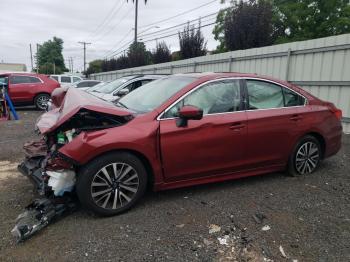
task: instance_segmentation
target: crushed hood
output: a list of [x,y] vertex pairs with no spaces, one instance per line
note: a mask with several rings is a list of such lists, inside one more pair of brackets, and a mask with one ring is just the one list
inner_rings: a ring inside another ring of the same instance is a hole
[[133,112],[123,108],[118,107],[110,103],[81,90],[74,88],[69,88],[66,93],[64,100],[60,107],[43,114],[38,120],[36,125],[39,130],[41,134],[49,133],[53,131],[64,123],[80,111],[84,110],[111,115],[114,115],[124,117],[128,116],[133,115]]

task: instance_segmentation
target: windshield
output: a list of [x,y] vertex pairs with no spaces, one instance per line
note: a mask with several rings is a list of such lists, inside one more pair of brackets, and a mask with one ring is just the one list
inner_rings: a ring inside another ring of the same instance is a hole
[[109,94],[116,90],[117,88],[121,86],[125,83],[131,79],[135,78],[135,76],[131,76],[127,77],[122,77],[115,80],[105,85],[104,86],[97,89],[92,90],[95,92],[103,93],[108,94]]
[[97,90],[103,86],[111,82],[102,82],[94,86],[87,88],[86,91],[90,91],[89,92]]
[[143,112],[141,113],[149,112],[153,110],[165,102],[176,93],[187,85],[195,80],[195,78],[186,76],[170,76],[172,77],[163,78],[152,82],[139,88],[125,96],[121,98],[118,102],[120,105],[130,109],[137,112]]

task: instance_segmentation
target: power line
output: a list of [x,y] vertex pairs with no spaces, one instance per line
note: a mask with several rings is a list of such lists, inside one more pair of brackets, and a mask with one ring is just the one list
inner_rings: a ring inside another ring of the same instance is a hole
[[113,49],[115,48],[125,40],[133,30],[134,29],[130,29],[124,37],[114,45],[113,46],[112,48],[103,55],[105,57],[109,55],[109,53],[114,52]]
[[[156,35],[150,34],[150,35],[145,37],[145,38],[138,38],[143,41],[148,39],[147,38],[154,37],[155,39],[160,38],[164,35],[167,34],[174,33],[178,33],[180,29],[181,30],[183,29],[178,28],[174,28],[174,29],[167,31],[162,32],[155,34]],[[216,17],[213,17],[208,19],[202,20],[200,19],[196,20],[205,23],[212,22],[216,21]],[[183,24],[180,26],[186,26],[188,23],[191,26],[195,25],[195,23],[192,23],[192,24],[189,22]]]
[[[121,2],[116,2],[115,4],[107,15],[103,20],[95,29],[90,35],[90,37],[96,33],[103,25],[108,24],[115,15],[120,11],[122,6],[125,2],[126,1],[119,1]],[[119,3],[121,3],[120,8],[118,9],[116,9]],[[105,21],[109,20],[108,21],[108,22]]]
[[140,27],[142,28],[147,27],[164,22],[178,17],[188,13],[192,12],[201,8],[209,5],[215,2],[217,2],[217,0],[213,0],[215,1],[211,1],[201,5],[194,8],[178,14],[171,17],[160,20],[143,26]]
[[[180,34],[177,32],[178,33],[170,34],[165,36],[159,37],[156,38],[143,41],[144,43],[157,40],[170,37],[176,35]],[[194,28],[192,29],[196,30],[204,27],[206,27],[217,23],[213,22],[208,24],[207,24],[199,26],[200,27]]]
[[144,37],[148,35],[158,34],[159,33],[164,31],[168,31],[170,29],[176,28],[181,26],[186,25],[189,23],[190,23],[201,20],[205,19],[205,18],[213,16],[218,14],[220,12],[216,12],[214,13],[213,13],[200,17],[196,19],[190,20],[190,21],[179,24],[166,28],[153,32],[152,32],[145,34],[140,34],[139,37]]
[[128,16],[131,11],[132,11],[133,7],[129,8],[131,9],[128,9],[127,13],[125,13],[125,14],[114,26],[109,29],[111,30],[106,31],[103,35],[96,40],[94,41],[98,42],[99,41],[114,30],[117,26],[119,26],[122,21]]

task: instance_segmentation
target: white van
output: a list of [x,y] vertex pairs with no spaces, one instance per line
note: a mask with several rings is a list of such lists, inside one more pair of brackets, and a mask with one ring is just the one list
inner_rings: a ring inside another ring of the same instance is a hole
[[50,75],[50,79],[51,78],[57,81],[62,85],[60,86],[67,86],[79,81],[83,80],[82,78],[78,76],[62,75]]

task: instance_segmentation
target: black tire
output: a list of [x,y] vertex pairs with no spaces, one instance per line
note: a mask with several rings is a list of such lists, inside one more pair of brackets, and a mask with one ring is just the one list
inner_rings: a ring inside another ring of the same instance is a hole
[[[35,97],[34,102],[34,104],[38,110],[46,110],[47,108],[47,103],[50,99],[50,95],[49,94],[41,93],[43,94],[39,94]],[[45,102],[46,100],[46,104]]]
[[[289,158],[288,167],[288,174],[291,176],[297,176],[310,174],[314,172],[318,167],[321,160],[322,154],[322,149],[318,140],[318,139],[311,135],[307,135],[300,139],[294,148],[292,153]],[[304,157],[302,154],[305,150],[306,154]],[[304,149],[310,147],[310,149],[307,154],[307,149]]]
[[[135,205],[145,193],[147,184],[147,172],[142,162],[135,155],[125,152],[114,152],[102,156],[95,159],[82,168],[78,175],[76,186],[77,195],[82,205],[89,210],[98,215],[107,216],[117,215],[126,211]],[[113,183],[110,183],[105,173],[106,171]],[[127,174],[122,177],[123,171],[123,167],[125,172],[129,170]],[[98,201],[98,198],[103,195],[107,196]],[[108,189],[111,190],[102,194],[100,193]],[[130,189],[136,190],[136,193],[130,190]],[[130,184],[131,181],[134,181],[132,186]],[[137,178],[130,179],[131,178],[136,176],[137,174]],[[110,175],[114,175],[114,179]],[[102,171],[105,167],[105,172]],[[125,181],[129,179],[130,182]],[[136,182],[138,184],[136,189]],[[128,197],[130,201],[127,200]],[[106,200],[106,205],[104,205]]]

